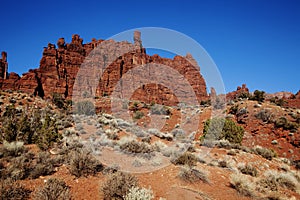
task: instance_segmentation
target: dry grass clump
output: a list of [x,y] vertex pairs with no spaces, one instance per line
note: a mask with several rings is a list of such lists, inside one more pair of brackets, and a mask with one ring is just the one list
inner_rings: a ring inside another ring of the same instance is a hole
[[126,152],[127,153],[132,153],[141,154],[150,153],[154,151],[153,147],[150,145],[144,142],[139,142],[135,140],[129,140],[131,141],[124,142],[124,143],[120,145],[120,149]]
[[196,156],[193,154],[189,152],[186,152],[184,153],[177,158],[173,159],[171,162],[176,165],[181,165],[194,166],[196,165],[198,160]]
[[277,155],[275,151],[273,150],[272,150],[258,146],[257,146],[252,149],[253,153],[254,153],[263,157],[264,158],[269,159],[267,160],[271,160],[275,157],[277,157]]
[[269,170],[265,172],[264,177],[257,181],[257,190],[261,192],[278,191],[279,187],[285,188],[292,191],[300,193],[299,192],[300,187],[299,182],[295,176],[292,173],[288,172],[280,172],[272,170]]
[[237,190],[240,194],[245,196],[254,197],[254,187],[250,179],[246,176],[242,174],[238,173],[236,174],[232,174],[230,178],[230,183],[231,187],[232,187]]
[[242,164],[238,166],[238,168],[241,173],[255,177],[259,174],[258,173],[257,169],[250,164]]

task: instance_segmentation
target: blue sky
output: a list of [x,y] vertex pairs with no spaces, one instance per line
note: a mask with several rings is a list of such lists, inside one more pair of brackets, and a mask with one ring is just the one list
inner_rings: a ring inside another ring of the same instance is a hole
[[131,0],[125,1],[112,0],[108,1],[79,1],[71,0],[59,1],[55,0],[49,1],[39,1],[35,0],[21,1],[12,0],[1,2],[1,10],[0,51],[8,51],[9,71],[14,71],[21,74],[32,68],[37,68],[42,55],[43,46],[47,46],[48,42],[55,43],[59,37],[64,37],[69,43],[72,34],[77,33],[88,43],[93,38],[104,39],[126,30],[142,27],[162,27],[175,30],[187,35],[203,46],[217,65],[225,84],[225,88],[227,92],[234,90],[243,83],[247,84],[251,91],[258,89],[269,92],[286,91],[297,92],[300,88],[300,1],[296,0],[221,0],[189,1],[167,0],[135,1]]

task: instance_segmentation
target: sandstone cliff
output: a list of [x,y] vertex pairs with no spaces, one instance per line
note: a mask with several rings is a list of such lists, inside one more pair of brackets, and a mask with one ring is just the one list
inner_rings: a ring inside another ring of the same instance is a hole
[[[45,98],[51,98],[54,93],[59,93],[65,98],[69,99],[72,97],[73,87],[79,69],[89,54],[93,50],[105,40],[94,39],[89,43],[84,44],[82,38],[76,34],[72,36],[72,43],[66,43],[64,38],[59,38],[56,45],[50,43],[44,49],[39,68],[31,70],[21,76],[21,77],[15,73],[7,73],[7,54],[3,51],[0,63],[0,89],[4,90],[9,89],[14,90],[18,90]],[[150,56],[146,54],[146,50],[142,47],[141,34],[137,30],[134,34],[134,45],[127,42],[116,42],[112,40],[104,41],[109,44],[113,43],[123,48],[128,48],[128,45],[133,45],[137,48],[134,51],[128,52],[114,60],[105,70],[102,75],[95,93],[98,98],[102,96],[109,96],[113,91],[115,86],[122,76],[131,69],[140,65],[150,63],[162,64],[171,67],[180,73],[189,83],[193,89],[198,100],[203,100],[208,98],[205,81],[201,75],[200,70],[195,61],[189,53],[186,57],[176,56],[173,59],[163,58],[157,55]],[[154,101],[158,103],[169,104],[173,104],[178,103],[178,99],[170,89],[158,84],[147,84],[135,91],[133,96],[141,101],[150,102]],[[168,73],[165,70],[160,73]]]

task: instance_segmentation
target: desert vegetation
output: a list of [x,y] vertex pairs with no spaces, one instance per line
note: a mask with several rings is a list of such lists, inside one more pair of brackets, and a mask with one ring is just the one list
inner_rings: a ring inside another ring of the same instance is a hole
[[[240,194],[250,198],[283,199],[287,196],[298,196],[300,176],[293,166],[296,162],[291,159],[282,159],[275,146],[267,147],[255,145],[250,147],[244,146],[244,140],[247,140],[247,120],[254,119],[262,126],[274,127],[274,131],[288,131],[290,136],[297,133],[299,124],[294,110],[285,110],[289,114],[276,113],[272,110],[263,106],[256,106],[254,113],[250,105],[245,105],[245,98],[227,106],[229,117],[204,120],[203,128],[200,132],[200,141],[191,137],[194,133],[190,133],[184,129],[178,121],[172,122],[175,113],[186,114],[178,108],[191,109],[186,112],[201,113],[210,108],[208,105],[194,108],[186,105],[181,105],[176,107],[160,106],[156,104],[147,104],[140,102],[128,102],[128,108],[134,120],[130,122],[106,113],[94,113],[94,107],[87,102],[72,105],[76,108],[72,113],[65,100],[57,95],[51,104],[37,108],[29,106],[24,103],[19,107],[18,97],[13,104],[2,104],[1,115],[0,174],[1,186],[0,190],[2,199],[72,199],[78,195],[74,190],[80,190],[79,184],[83,184],[87,187],[94,188],[95,195],[101,199],[123,199],[127,200],[140,199],[168,199],[168,191],[161,196],[156,182],[166,187],[165,179],[179,185],[184,184],[184,190],[193,191],[198,195],[205,196],[201,191],[204,185],[211,186],[222,183],[225,188],[229,186],[237,190],[237,199]],[[140,170],[149,167],[157,167],[158,171],[152,172],[146,180],[143,174],[136,174],[122,171],[122,166],[102,163],[100,158],[107,149],[115,151],[117,155],[124,155],[131,169]],[[171,125],[169,130],[161,130],[153,128],[139,127],[137,123],[144,123],[148,116],[143,113],[149,113],[161,118]],[[207,157],[200,157],[203,148],[208,150]],[[30,187],[31,183],[37,184],[35,188]],[[37,101],[32,97],[29,103]],[[256,102],[251,100],[256,105],[263,105]],[[219,173],[226,178],[221,179]],[[191,119],[185,123],[192,123]],[[169,161],[167,166],[165,158]],[[288,195],[282,191],[287,191]]]

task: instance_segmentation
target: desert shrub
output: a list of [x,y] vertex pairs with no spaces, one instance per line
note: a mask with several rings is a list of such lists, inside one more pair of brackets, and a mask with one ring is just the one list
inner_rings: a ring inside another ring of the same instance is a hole
[[207,107],[211,105],[211,100],[210,99],[208,100],[201,100],[200,105],[203,106]]
[[189,182],[193,182],[202,181],[206,183],[209,183],[208,173],[205,171],[201,170],[201,171],[195,168],[187,167],[183,167],[180,169],[179,176],[180,178],[185,181]]
[[297,130],[298,126],[298,124],[294,122],[290,122],[287,118],[283,117],[278,118],[275,122],[275,124],[274,122],[276,128],[283,128],[285,130],[289,130],[295,132]]
[[256,154],[262,156],[264,158],[269,159],[267,160],[271,160],[275,157],[277,157],[277,155],[275,151],[273,150],[272,150],[258,146],[255,147],[251,150]]
[[29,199],[29,198],[31,191],[28,189],[27,189],[20,184],[10,179],[6,179],[6,180],[1,179],[0,182],[0,198],[3,200],[20,200]]
[[91,152],[84,150],[81,149],[73,151],[69,154],[68,155],[70,156],[69,161],[69,170],[71,174],[76,176],[77,177],[92,175],[94,175],[98,172],[102,170],[103,168],[102,164],[94,157],[92,156]]
[[250,180],[244,175],[240,174],[232,174],[230,178],[230,185],[235,189],[241,194],[245,196],[253,197],[254,195],[253,190],[254,192],[254,188],[253,185],[252,185]]
[[186,152],[180,155],[180,156],[176,158],[171,160],[172,163],[176,165],[180,165],[195,166],[198,160],[196,156],[193,154],[189,152]]
[[215,109],[224,109],[226,104],[225,101],[226,100],[222,97],[217,96],[214,100],[211,101],[212,105],[214,108]]
[[265,177],[264,177],[260,179],[256,182],[256,190],[263,193],[266,193],[270,191],[277,191],[278,189],[278,184],[275,177],[273,176],[267,176]]
[[297,180],[292,174],[288,173],[279,173],[276,178],[276,180],[280,186],[295,192],[299,189],[299,185]]
[[250,96],[249,92],[242,92],[238,94],[237,98],[246,99],[250,98]]
[[265,92],[264,91],[256,90],[255,89],[253,96],[250,97],[251,100],[254,100],[262,103],[263,101],[264,103],[265,97]]
[[249,164],[244,164],[246,165],[240,165],[238,168],[241,173],[255,177],[258,175],[258,172],[256,168]]
[[286,101],[282,98],[279,99],[278,97],[273,97],[275,98],[271,98],[270,101],[272,103],[276,104],[277,106],[281,106],[282,107],[286,105],[287,103],[287,101]]
[[131,110],[135,112],[139,110],[139,102],[137,101],[135,101],[130,105],[129,110]]
[[58,133],[58,129],[57,127],[55,118],[54,118],[47,114],[40,125],[38,131],[36,131],[36,133],[33,138],[35,144],[36,143],[37,144],[39,148],[43,150],[47,150],[49,147],[53,146],[54,143],[59,141],[62,139],[62,135]]
[[256,118],[262,120],[263,122],[270,123],[273,119],[274,116],[269,110],[263,109],[261,110],[256,114],[255,115]]
[[238,111],[238,107],[240,107],[238,105],[234,105],[230,107],[229,112],[231,114],[236,115]]
[[36,160],[36,164],[30,173],[30,177],[35,178],[37,178],[41,176],[52,175],[50,174],[54,173],[55,166],[57,163],[57,161],[51,157],[50,153],[46,152],[40,152],[37,157]]
[[53,146],[54,143],[59,141],[62,139],[62,135],[58,133],[58,129],[57,127],[55,118],[51,117],[49,116],[51,115],[46,115],[44,119],[40,125],[39,129],[33,138],[35,143],[39,146],[39,148],[43,150],[47,150],[49,147]]
[[78,114],[85,115],[94,115],[95,113],[95,108],[94,104],[90,101],[80,101],[75,104],[76,109],[76,113]]
[[27,151],[28,150],[24,147],[24,143],[22,142],[12,142],[10,143],[6,141],[4,141],[2,146],[1,149],[2,156],[6,157],[9,156],[15,157],[19,156]]
[[288,172],[281,173],[273,170],[269,170],[265,172],[264,177],[265,178],[260,179],[257,184],[258,186],[258,190],[262,192],[275,191],[277,191],[279,186],[290,190],[295,192],[299,190],[299,183],[298,181],[292,173],[286,173]]
[[218,162],[218,166],[224,168],[228,168],[229,167],[229,163],[225,160],[219,160]]
[[105,199],[110,199],[123,200],[124,198],[129,192],[132,187],[136,187],[138,183],[137,178],[133,176],[130,174],[122,172],[115,172],[117,173],[110,174],[110,175],[103,185],[101,189],[104,194]]
[[62,180],[54,178],[49,178],[43,187],[38,189],[35,194],[34,197],[35,200],[70,200],[71,198],[69,186],[67,186],[65,182]]
[[170,109],[168,107],[156,104],[155,104],[153,105],[152,105],[150,109],[151,113],[151,114],[162,115],[170,115],[171,113]]
[[120,145],[120,149],[128,153],[138,153],[136,154],[143,153],[150,153],[154,151],[154,149],[148,144],[144,142],[139,142],[135,140],[129,140],[131,141],[124,142],[124,143]]
[[231,143],[227,140],[221,139],[223,140],[216,141],[215,143],[218,148],[231,149],[241,149],[242,146],[239,145],[241,144],[237,144]]
[[65,107],[65,102],[61,95],[62,94],[57,93],[53,93],[52,96],[52,101],[59,109],[60,107],[60,109]]
[[120,168],[118,165],[114,164],[113,165],[105,167],[102,172],[102,174],[107,175],[108,174],[112,174],[118,172]]
[[134,119],[137,119],[135,120],[141,119],[144,115],[144,113],[140,111],[136,111],[134,114]]
[[34,155],[31,153],[27,153],[15,158],[14,158],[11,160],[9,165],[5,170],[3,173],[5,179],[9,177],[15,180],[21,180],[26,178],[29,177],[30,173],[34,167],[34,165],[33,161]]
[[266,200],[287,200],[287,198],[282,195],[278,192],[272,192],[268,194],[267,193],[266,197],[263,198]]
[[206,121],[204,125],[203,135],[202,137],[208,140],[219,140],[223,139],[227,140],[232,143],[237,143],[237,144],[241,143],[243,138],[244,132],[244,128],[240,126],[236,125],[236,123],[231,120],[227,119],[218,118],[214,118]]
[[236,156],[238,152],[239,151],[237,151],[234,149],[229,149],[231,150],[227,151],[227,155],[234,156]]
[[154,199],[153,191],[150,189],[135,187],[131,187],[133,188],[130,188],[128,193],[125,197],[124,199],[127,200],[149,200]]

